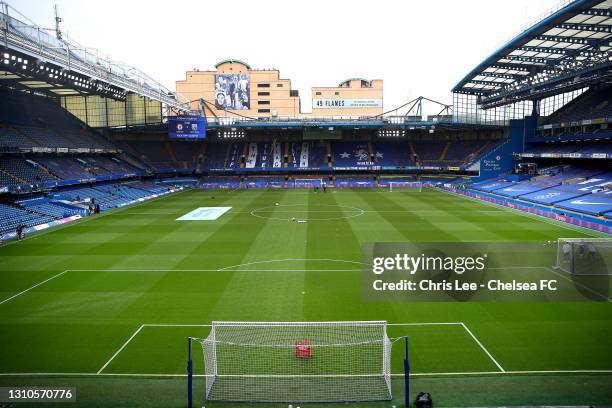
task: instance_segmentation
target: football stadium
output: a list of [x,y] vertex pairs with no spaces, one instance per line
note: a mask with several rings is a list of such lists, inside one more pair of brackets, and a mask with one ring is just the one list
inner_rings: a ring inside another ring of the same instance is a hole
[[[206,41],[219,41],[204,30],[197,58],[205,68],[195,68],[186,60],[168,83],[147,74],[150,67],[128,65],[67,35],[60,8],[43,11],[56,22],[52,28],[39,25],[18,2],[0,2],[0,407],[393,407],[612,406],[612,0],[565,0],[513,35],[485,59],[464,61],[473,69],[461,72],[452,62],[445,68],[456,81],[445,100],[424,96],[407,98],[398,106],[385,101],[397,86],[384,78],[354,76],[310,84],[310,113],[296,85],[301,72],[282,72],[269,60],[260,69],[232,54],[231,40],[226,43],[228,58],[218,61],[207,57]],[[134,30],[166,30],[136,21]],[[500,17],[498,12],[478,10],[483,19]],[[432,43],[432,53],[452,52]],[[149,46],[171,49],[170,43]],[[146,34],[138,42],[148,47]]]

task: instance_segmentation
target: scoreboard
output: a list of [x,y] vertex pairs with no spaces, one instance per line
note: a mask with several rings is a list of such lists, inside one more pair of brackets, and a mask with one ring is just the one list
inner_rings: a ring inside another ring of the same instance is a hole
[[168,137],[171,138],[194,139],[206,139],[206,119],[202,116],[168,116]]

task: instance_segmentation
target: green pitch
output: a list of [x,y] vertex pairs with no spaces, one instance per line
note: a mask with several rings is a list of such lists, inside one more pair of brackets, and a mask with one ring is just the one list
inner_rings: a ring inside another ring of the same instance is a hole
[[[283,321],[388,320],[390,336],[410,336],[413,393],[422,389],[433,393],[438,406],[487,405],[612,404],[612,306],[609,302],[543,303],[438,303],[362,302],[360,296],[360,246],[361,242],[420,241],[546,241],[564,237],[603,236],[596,233],[487,205],[442,192],[426,190],[421,193],[355,190],[333,192],[244,190],[232,192],[190,191],[73,223],[0,248],[0,385],[76,385],[78,403],[68,406],[184,406],[187,336],[206,337],[211,320]],[[175,221],[198,207],[233,207],[214,221]],[[394,401],[362,405],[386,408],[403,400],[402,377],[394,377]],[[392,372],[402,373],[402,349],[393,349]],[[195,372],[204,373],[200,350],[196,349]],[[204,385],[199,377],[195,390],[199,404]],[[206,407],[227,405],[206,403]]]

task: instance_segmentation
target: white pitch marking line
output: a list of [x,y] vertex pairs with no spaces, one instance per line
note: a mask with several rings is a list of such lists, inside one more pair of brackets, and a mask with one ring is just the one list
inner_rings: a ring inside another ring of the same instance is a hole
[[153,323],[155,324],[144,324],[141,326],[148,327],[212,327],[212,325],[210,324],[162,324],[164,323],[157,324]]
[[[268,206],[254,209],[249,213],[255,217],[264,219],[284,221],[290,220],[286,218],[275,217],[271,216],[276,212],[277,207],[285,207],[306,206],[303,204],[280,204],[277,206]],[[347,208],[353,211],[358,211],[359,213],[352,215],[347,215],[335,217],[323,218],[306,217],[305,220],[318,221],[333,220],[348,219],[360,216],[364,214],[365,210],[359,208],[346,205],[336,204],[319,204],[322,206],[335,207],[335,210],[340,209],[340,211],[344,211],[341,209]],[[265,216],[256,214],[257,212],[264,211],[264,212],[268,209],[270,209],[270,216]],[[297,211],[309,211],[309,208],[304,210],[294,210]],[[291,211],[284,211],[287,213],[291,213]],[[325,212],[330,212],[328,211],[322,211]]]
[[[410,373],[410,377],[427,376],[478,376],[483,375],[494,376],[511,375],[568,374],[612,374],[612,370],[602,370],[597,369],[593,370],[537,370],[499,371],[458,372],[448,372]],[[80,373],[76,372],[74,373],[0,373],[0,377],[4,377],[41,376],[72,376],[93,377],[97,376],[136,377],[186,377],[188,374],[164,373]],[[404,373],[392,373],[391,376],[403,377]],[[194,374],[194,377],[206,377],[206,374]]]
[[462,323],[460,322],[415,322],[411,323],[387,323],[387,326],[423,326],[442,325],[462,325]]
[[[221,271],[236,272],[358,272],[362,270],[358,269],[266,269],[244,270],[230,270],[226,268],[233,268],[241,266],[239,264],[221,269],[67,269],[28,288],[5,299],[0,301],[0,305],[8,302],[13,299],[30,291],[68,272],[217,272]],[[336,260],[334,261],[348,263],[350,262],[359,264],[360,262]]]
[[228,269],[74,269],[68,271],[75,272],[346,272],[344,271],[353,272],[361,271],[361,269],[247,269],[243,270],[239,269],[238,270]]
[[113,360],[128,344],[145,326],[141,325],[128,339],[112,356],[97,372],[96,374],[101,374],[101,373]]
[[[408,209],[403,210],[361,210],[365,213],[396,213],[403,214],[408,213],[431,214],[436,214],[440,212],[439,210],[430,210]],[[324,213],[333,212],[336,210],[298,210],[288,211],[274,210],[270,210],[270,213],[295,213],[295,211],[310,212],[318,213],[320,212]],[[476,211],[480,213],[503,214],[503,210],[499,209],[500,210],[476,210]],[[453,210],[454,213],[460,212],[473,213],[474,210]],[[151,213],[131,213],[129,214],[165,215],[167,214]],[[245,211],[234,211],[234,213],[249,214],[252,212],[247,210]],[[262,211],[255,211],[258,212],[264,212]]]
[[258,264],[272,263],[283,262],[306,261],[315,261],[336,262],[341,263],[362,264],[361,262],[346,260],[337,259],[317,258],[289,258],[285,259],[276,259],[256,261],[228,266],[217,270],[221,271],[233,268],[237,268],[242,266],[246,266]]
[[1,305],[25,293],[30,291],[35,288],[44,284],[64,274],[70,270],[64,270],[64,271],[57,274],[51,277],[32,286],[12,296],[1,301],[0,300],[0,305]]
[[478,339],[467,326],[465,323],[461,322],[461,325],[480,347],[493,362],[499,369],[502,372],[506,372],[505,370],[497,361],[491,354]]
[[[70,269],[61,273],[70,272],[354,272],[363,271],[360,269],[278,269],[227,269],[239,267],[241,265],[235,265],[219,269]],[[509,267],[491,268],[488,269],[494,270],[498,269],[502,270],[507,269],[549,269],[544,266],[507,266]],[[337,262],[353,263],[358,264],[360,262],[350,261],[334,260]],[[255,263],[261,263],[276,262],[278,261],[261,261]],[[297,261],[302,259],[293,259]],[[277,260],[281,262],[285,260]],[[315,259],[307,259],[310,260],[317,260]]]
[[[569,282],[573,283],[575,285],[579,286],[584,289],[588,291],[598,297],[603,301],[610,302],[612,301],[612,299],[607,297],[580,283],[575,281],[551,268],[545,268],[545,269]],[[589,276],[596,276],[592,274],[590,275],[586,275]]]
[[[387,326],[422,326],[445,325],[463,325],[463,322],[414,322],[412,323],[387,323]],[[154,323],[142,324],[142,326],[149,327],[211,327],[211,324],[175,324]],[[286,323],[292,323],[291,321]]]

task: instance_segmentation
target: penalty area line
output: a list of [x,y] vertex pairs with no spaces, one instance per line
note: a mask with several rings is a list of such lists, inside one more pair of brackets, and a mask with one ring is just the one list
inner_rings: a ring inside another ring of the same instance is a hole
[[115,358],[132,340],[132,339],[136,337],[139,333],[145,326],[141,325],[124,343],[110,358],[97,372],[96,374],[101,374],[102,372]]
[[461,322],[460,324],[473,339],[477,344],[485,353],[492,361],[498,368],[501,372],[506,372],[506,371],[498,362],[487,349],[478,339],[469,328],[464,324],[466,323]]
[[35,288],[44,284],[68,272],[70,270],[64,270],[64,271],[57,274],[38,283],[20,292],[15,294],[12,296],[1,301],[0,300],[0,305],[1,305],[17,297],[30,291]]
[[[463,325],[463,322],[410,322],[408,323],[387,323],[387,326],[424,326],[447,325]],[[192,324],[188,323],[184,324],[178,323],[177,324],[171,323],[146,323],[141,326],[148,327],[212,327],[212,324]],[[284,322],[287,323],[297,323],[295,322]],[[309,323],[307,322],[297,322],[300,323]]]

